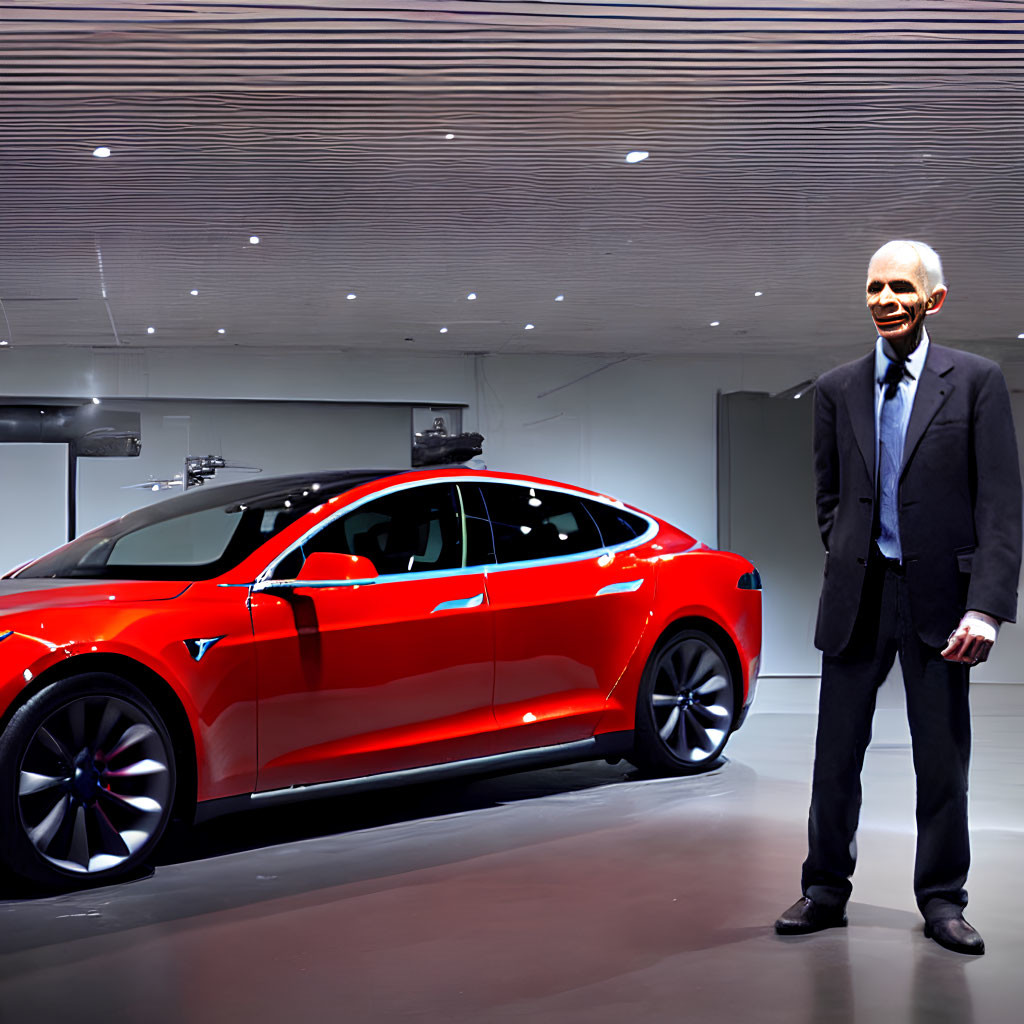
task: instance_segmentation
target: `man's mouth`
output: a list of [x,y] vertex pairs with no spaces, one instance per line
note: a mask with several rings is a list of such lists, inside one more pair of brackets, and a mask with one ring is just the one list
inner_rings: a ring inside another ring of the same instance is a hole
[[911,321],[908,315],[902,313],[886,317],[878,316],[875,317],[876,324],[879,328],[894,329],[906,325]]

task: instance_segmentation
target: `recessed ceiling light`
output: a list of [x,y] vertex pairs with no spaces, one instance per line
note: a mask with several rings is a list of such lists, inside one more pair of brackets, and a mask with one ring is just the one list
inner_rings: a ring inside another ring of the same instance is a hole
[[477,295],[475,292],[471,292],[467,294],[467,299],[471,301],[477,299]]
[[218,334],[222,335],[226,334],[226,329],[224,328],[218,328],[217,331]]
[[[1022,339],[1024,339],[1024,333],[1022,333],[1017,336],[1019,340]],[[3,343],[6,344],[6,342]]]
[[93,397],[91,400],[92,404],[97,405],[101,404],[101,400],[97,397]]
[[106,158],[112,155],[109,147],[101,146],[93,150],[92,155],[97,158]]
[[249,244],[256,245],[260,243],[260,237],[254,234],[249,237]]
[[709,324],[709,326],[714,327],[716,327],[720,325],[720,321],[714,321]]
[[155,333],[156,328],[152,326],[148,326],[150,327],[147,327],[147,334],[151,335]]
[[533,330],[535,325],[531,323],[528,323],[524,325],[524,329],[527,330]]
[[764,294],[763,293],[762,291],[755,291],[754,294],[755,297],[760,297]]
[[355,300],[357,297],[356,293],[349,293],[346,295],[346,299],[352,301],[350,300]]
[[564,294],[560,294],[556,296],[554,301],[559,302],[565,301],[564,300]]
[[0,339],[0,347],[4,347],[9,346],[9,341],[6,339]]
[[446,327],[442,327],[439,329],[439,333],[443,334],[448,332],[448,328]]
[[452,133],[448,133],[444,136],[446,140],[453,140],[456,136]]
[[648,151],[641,151],[632,151],[626,155],[625,162],[632,164],[640,162],[648,158],[650,154]]
[[198,296],[199,293],[198,289],[193,289],[190,291],[190,295],[194,296]]

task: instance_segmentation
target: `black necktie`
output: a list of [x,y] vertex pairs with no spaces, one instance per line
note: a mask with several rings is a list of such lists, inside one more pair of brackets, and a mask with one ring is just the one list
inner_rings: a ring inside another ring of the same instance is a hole
[[886,385],[884,397],[887,400],[891,399],[896,395],[898,388],[900,382],[906,374],[906,364],[902,361],[890,361],[887,370],[881,382]]

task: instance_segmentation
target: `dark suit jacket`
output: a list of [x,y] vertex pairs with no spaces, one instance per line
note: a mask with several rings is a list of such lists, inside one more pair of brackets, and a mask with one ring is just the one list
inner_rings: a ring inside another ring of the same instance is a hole
[[[966,609],[981,611],[1005,621],[1015,621],[1022,538],[1020,472],[1008,389],[998,365],[984,358],[930,343],[908,426],[898,495],[901,543],[906,570],[911,620],[924,643],[941,649]],[[818,522],[827,553],[815,639],[816,646],[828,655],[839,654],[848,645],[860,604],[868,558],[872,550],[875,497],[875,357],[873,349],[867,356],[820,376],[815,390],[814,447]]]

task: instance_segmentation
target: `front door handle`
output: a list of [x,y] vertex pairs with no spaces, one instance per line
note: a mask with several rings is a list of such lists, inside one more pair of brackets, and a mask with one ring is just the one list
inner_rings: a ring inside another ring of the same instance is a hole
[[484,597],[484,593],[480,593],[470,598],[453,600],[442,602],[435,607],[431,614],[442,611],[451,610],[460,610],[478,607],[483,603]]

